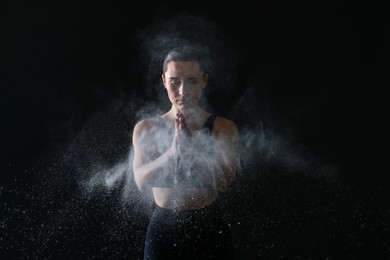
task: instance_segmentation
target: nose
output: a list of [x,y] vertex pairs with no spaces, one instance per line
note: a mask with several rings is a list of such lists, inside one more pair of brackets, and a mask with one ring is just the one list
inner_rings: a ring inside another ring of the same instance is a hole
[[179,95],[183,96],[187,95],[187,87],[185,81],[182,81],[178,89],[178,91]]

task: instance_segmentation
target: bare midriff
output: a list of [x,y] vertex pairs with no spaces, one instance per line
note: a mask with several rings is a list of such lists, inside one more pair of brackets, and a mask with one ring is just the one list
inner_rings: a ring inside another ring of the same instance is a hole
[[168,209],[177,210],[194,210],[202,208],[208,206],[218,198],[218,194],[215,190],[196,188],[167,188],[153,187],[153,194],[155,202],[159,207]]

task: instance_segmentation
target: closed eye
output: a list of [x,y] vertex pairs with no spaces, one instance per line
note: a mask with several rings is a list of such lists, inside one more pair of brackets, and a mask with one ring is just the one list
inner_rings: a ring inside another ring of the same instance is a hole
[[189,84],[192,84],[193,85],[198,83],[198,80],[196,79],[190,79],[188,80]]
[[180,82],[182,82],[178,79],[171,79],[170,82],[171,85],[176,86],[180,85]]

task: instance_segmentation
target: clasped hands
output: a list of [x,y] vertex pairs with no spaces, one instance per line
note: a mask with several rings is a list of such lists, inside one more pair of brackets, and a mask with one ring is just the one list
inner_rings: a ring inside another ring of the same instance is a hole
[[191,156],[191,151],[193,148],[191,142],[191,134],[185,121],[183,114],[179,113],[177,113],[175,120],[175,131],[172,146],[173,150],[173,154],[177,157],[183,160],[188,160]]
[[175,171],[195,172],[202,178],[201,180],[210,183],[210,177],[204,169],[212,169],[214,164],[214,160],[212,159],[212,155],[209,150],[210,146],[200,139],[192,136],[185,121],[184,116],[180,113],[178,113],[175,120],[175,132],[173,140],[171,147],[172,154],[172,158],[175,158],[177,167]]

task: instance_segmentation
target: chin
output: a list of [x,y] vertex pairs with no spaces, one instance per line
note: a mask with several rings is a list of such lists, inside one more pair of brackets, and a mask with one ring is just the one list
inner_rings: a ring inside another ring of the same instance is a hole
[[194,110],[195,106],[192,105],[188,103],[184,104],[176,104],[176,108],[181,112],[186,112]]

